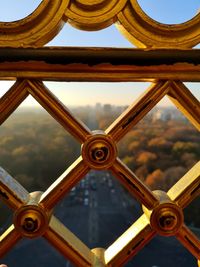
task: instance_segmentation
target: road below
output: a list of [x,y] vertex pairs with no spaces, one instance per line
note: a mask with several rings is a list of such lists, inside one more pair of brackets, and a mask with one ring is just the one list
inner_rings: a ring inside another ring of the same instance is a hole
[[[60,220],[90,248],[101,247],[107,248],[111,244],[141,215],[141,210],[140,206],[119,184],[117,180],[112,177],[110,173],[106,172],[91,171],[56,207],[54,213]],[[197,265],[196,260],[190,254],[175,238],[165,238],[157,236],[140,252],[128,263],[124,266],[131,267],[196,267]],[[6,264],[10,267],[71,267],[72,265],[58,252],[42,238],[34,240],[24,240],[17,244],[13,250],[7,254],[1,262]]]

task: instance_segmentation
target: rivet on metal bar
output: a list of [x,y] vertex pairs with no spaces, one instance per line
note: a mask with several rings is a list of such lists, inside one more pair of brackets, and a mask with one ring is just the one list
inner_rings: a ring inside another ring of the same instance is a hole
[[183,224],[183,213],[181,208],[171,201],[167,194],[163,191],[157,190],[158,191],[154,191],[161,203],[152,210],[148,210],[144,205],[143,208],[144,212],[150,220],[150,223],[153,229],[159,234],[165,236],[170,236],[174,235],[179,231]]
[[15,227],[19,233],[23,236],[30,238],[34,238],[43,235],[46,230],[48,226],[49,216],[51,214],[47,214],[44,209],[43,209],[37,204],[42,194],[42,192],[35,192],[30,194],[31,197],[28,203],[17,210],[14,215],[14,223]]
[[112,166],[116,158],[117,154],[117,149],[115,144],[111,138],[100,131],[95,131],[86,141],[83,145],[82,148],[82,155],[83,159],[87,165],[91,168],[96,169],[107,169],[111,166]]

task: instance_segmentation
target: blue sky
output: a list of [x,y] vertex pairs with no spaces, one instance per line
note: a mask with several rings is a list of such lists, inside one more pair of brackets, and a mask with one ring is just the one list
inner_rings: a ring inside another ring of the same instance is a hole
[[190,19],[194,16],[196,15],[200,8],[200,0],[138,0],[138,2],[142,8],[149,16],[158,21],[164,23],[172,24],[181,23],[186,21]]
[[[180,23],[188,20],[196,14],[200,8],[200,0],[138,0],[138,2],[144,11],[153,18],[161,22],[166,23]],[[7,21],[16,20],[24,17],[31,13],[43,0],[32,0],[27,2],[27,0],[7,0],[5,1],[1,1],[0,20],[3,21]]]
[[[68,105],[81,105],[99,102],[119,105],[121,103],[122,105],[129,104],[144,91],[144,89],[150,84],[138,83],[104,83],[100,84],[92,83],[61,83],[60,85],[57,83],[47,83],[47,85],[60,98]],[[86,32],[75,29],[68,24],[66,24],[59,34],[47,45],[62,46],[98,46],[121,47],[133,47],[133,45],[122,36],[115,27],[114,25],[103,30],[95,32]],[[200,9],[200,0],[170,0],[166,1],[158,0],[138,0],[138,2],[145,12],[154,19],[160,22],[172,24],[186,21],[192,18]],[[20,19],[31,13],[43,0],[32,0],[27,2],[27,0],[6,0],[1,4],[0,17],[0,21],[12,21]],[[199,100],[200,98],[200,91],[198,83],[190,83],[188,86]],[[0,97],[9,88],[12,83],[3,81],[0,81]],[[35,105],[31,99],[25,102],[25,105]],[[162,104],[168,104],[165,100]]]

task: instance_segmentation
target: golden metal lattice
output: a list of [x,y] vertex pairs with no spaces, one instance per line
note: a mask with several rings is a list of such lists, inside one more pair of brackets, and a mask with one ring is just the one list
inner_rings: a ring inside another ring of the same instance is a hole
[[[28,95],[32,95],[44,109],[82,144],[81,155],[45,192],[29,193],[1,167],[0,172],[0,196],[4,202],[14,210],[13,224],[0,236],[0,257],[10,250],[22,237],[35,238],[42,236],[46,239],[68,259],[76,266],[122,266],[140,250],[157,234],[165,236],[175,236],[199,261],[200,257],[200,241],[184,223],[183,209],[200,194],[200,161],[187,173],[166,193],[162,191],[150,191],[117,156],[116,143],[135,125],[165,96],[169,97],[173,102],[198,130],[200,129],[200,103],[183,83],[183,81],[200,81],[200,54],[198,50],[187,49],[199,43],[200,36],[199,32],[200,14],[188,22],[169,28],[165,25],[159,24],[147,17],[141,10],[136,0],[128,0],[113,1],[99,0],[94,2],[89,0],[60,0],[54,1],[44,0],[33,14],[19,22],[0,23],[0,61],[1,79],[17,79],[15,83],[0,100],[0,122],[3,123],[25,99]],[[63,225],[52,213],[53,208],[91,169],[110,169],[114,175],[143,206],[144,214],[107,249],[96,248],[91,250]],[[103,132],[99,131],[93,132],[75,117],[48,89],[43,83],[43,80],[104,81],[153,81],[149,89]],[[66,21],[77,27],[87,30],[98,30],[110,25],[114,22],[118,22],[118,27],[122,29],[131,41],[141,47],[153,47],[158,49],[119,49],[108,49],[36,48],[46,43],[56,35]],[[172,49],[178,46],[181,50]]]

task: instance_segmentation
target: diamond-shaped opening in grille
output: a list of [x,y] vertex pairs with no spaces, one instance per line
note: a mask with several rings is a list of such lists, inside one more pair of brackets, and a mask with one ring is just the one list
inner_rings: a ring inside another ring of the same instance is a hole
[[[200,100],[200,93],[199,89],[200,87],[200,83],[195,82],[191,83],[193,82],[185,82],[184,85],[186,85],[186,86],[190,91],[198,100],[199,102]],[[200,48],[200,45],[199,45],[195,48]]]
[[[200,218],[199,214],[200,204],[200,196],[199,196],[188,205],[184,210],[184,212],[185,222],[190,229],[195,233],[197,233],[197,234],[200,239]],[[196,191],[194,191],[195,194],[199,189],[200,191],[199,186]]]
[[0,127],[0,166],[7,171],[10,175],[21,183],[29,192],[38,191],[43,191],[67,169],[71,164],[80,154],[80,144],[38,104],[33,101],[32,97],[28,97],[20,106]]
[[0,237],[4,232],[12,223],[13,212],[0,198],[0,215],[1,213],[0,220]]
[[0,89],[1,87],[0,94],[0,98],[6,93],[15,82],[16,81],[12,81],[0,80]]
[[188,250],[186,250],[178,240],[174,237],[168,237],[156,236],[141,250],[140,250],[138,254],[126,264],[125,263],[125,267],[139,266],[140,267],[146,266],[159,267],[170,267],[168,266],[175,267],[179,266],[184,267],[196,267],[197,265],[197,261]]
[[32,240],[28,239],[24,239],[20,241],[1,259],[1,263],[7,264],[9,266],[17,266],[24,267],[31,266],[29,267],[42,266],[58,266],[65,267],[66,265],[67,260],[53,247],[44,239],[42,238],[37,238],[39,239],[34,239]]
[[[180,0],[173,1],[173,0],[162,2],[158,0],[154,1],[144,0],[137,0],[140,6],[147,15],[148,15],[155,20],[162,23],[171,24],[177,24],[185,22],[193,18],[198,13],[200,6],[198,1],[184,1],[184,2]],[[176,15],[179,14],[178,16]]]
[[31,1],[27,6],[27,4],[26,0],[23,0],[19,2],[17,1],[9,0],[5,2],[4,2],[2,6],[1,5],[0,17],[0,21],[10,22],[25,18],[27,16],[33,12],[39,5],[42,1],[43,0],[37,0]]
[[69,108],[71,112],[87,125],[91,130],[105,130],[126,108],[146,90],[150,83],[133,82],[121,83],[115,83],[81,82],[45,82],[48,89],[52,91],[54,95]]
[[142,212],[141,206],[121,185],[116,178],[112,176],[111,172],[91,170],[69,193],[57,206],[54,211],[56,216],[79,238],[90,248],[99,247],[106,247],[112,244],[131,224],[138,219]]
[[[70,46],[77,47],[75,46],[82,47],[133,47],[133,45],[121,35],[114,25],[111,26],[99,31],[82,31],[75,28],[70,25],[71,24],[66,23],[62,29],[56,37],[46,45],[49,46]],[[112,38],[109,37],[112,36]]]
[[200,136],[198,131],[165,96],[162,101],[155,107],[137,124],[130,130],[118,144],[119,156],[120,158],[136,175],[140,179],[151,189],[154,190],[160,189],[166,191],[173,185],[193,166],[199,161],[200,140]]

